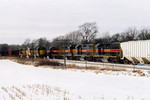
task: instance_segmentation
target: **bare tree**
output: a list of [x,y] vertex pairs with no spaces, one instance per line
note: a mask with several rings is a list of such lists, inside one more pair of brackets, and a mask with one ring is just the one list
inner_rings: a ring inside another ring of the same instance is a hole
[[23,49],[25,47],[30,47],[31,46],[30,43],[30,39],[28,38],[26,39],[25,39],[24,43],[22,45]]
[[19,45],[9,45],[9,49],[12,50],[18,50],[22,47]]
[[150,30],[148,29],[142,29],[139,33],[137,37],[138,40],[145,40],[150,39]]
[[50,47],[51,43],[45,38],[40,38],[36,40],[35,40],[32,42],[35,48],[36,47],[41,47],[39,46],[46,47],[48,49]]
[[105,34],[104,32],[102,36],[101,36],[103,40],[103,42],[111,42],[111,37],[109,32],[105,32]]
[[98,43],[102,43],[111,42],[111,37],[109,33],[110,32],[106,32],[102,34],[101,37],[100,37],[96,39],[95,40],[96,45]]
[[55,38],[54,38],[52,42],[52,46],[60,46],[64,43],[62,41],[65,39],[64,36],[60,36]]
[[135,28],[129,28],[127,31],[122,33],[121,36],[121,41],[127,41],[136,40],[138,32],[139,31]]
[[68,40],[70,40],[70,43],[74,45],[79,44],[81,44],[81,38],[82,40],[81,33],[78,31],[74,31],[72,32],[68,33],[70,34],[65,35],[65,39]]
[[114,42],[119,42],[121,38],[121,36],[118,32],[117,34],[112,35],[111,39],[113,43]]
[[79,26],[79,30],[81,33],[82,39],[84,40],[81,40],[85,43],[93,42],[94,38],[95,40],[96,35],[98,32],[98,28],[96,23],[94,22],[90,23],[88,22],[86,23],[82,24],[84,25]]

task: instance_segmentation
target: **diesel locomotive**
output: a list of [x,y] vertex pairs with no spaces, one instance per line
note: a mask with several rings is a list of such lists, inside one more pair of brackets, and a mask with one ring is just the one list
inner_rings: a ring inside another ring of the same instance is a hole
[[94,44],[89,44],[77,45],[73,45],[66,47],[50,47],[48,51],[48,54],[49,58],[56,58],[60,59],[64,57],[68,58],[66,59],[75,60],[85,60],[94,61],[111,62],[120,62],[121,54],[120,43],[118,42],[114,43],[110,43]]
[[34,48],[23,48],[19,50],[19,54],[17,54],[21,57],[34,58],[32,57],[36,58],[38,57],[42,58],[47,57],[46,48],[44,47],[38,47]]

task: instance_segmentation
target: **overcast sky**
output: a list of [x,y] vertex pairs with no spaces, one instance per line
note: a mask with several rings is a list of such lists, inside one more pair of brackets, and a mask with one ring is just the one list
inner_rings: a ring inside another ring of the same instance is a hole
[[81,25],[86,22],[96,22],[99,28],[99,32],[101,33],[106,32],[110,32],[111,34],[115,34],[115,33],[124,31],[129,27],[138,27],[136,28],[150,27],[150,0],[0,0],[0,43],[17,44],[22,44],[26,38],[30,38],[31,40],[40,38],[41,37],[45,37],[49,40],[51,40],[56,37],[62,35],[64,35],[72,31],[77,30],[79,25]]

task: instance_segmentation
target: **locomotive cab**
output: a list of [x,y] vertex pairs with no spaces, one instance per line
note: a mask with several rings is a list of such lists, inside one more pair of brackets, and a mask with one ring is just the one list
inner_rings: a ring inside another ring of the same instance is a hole
[[69,47],[70,51],[70,55],[69,59],[73,60],[74,58],[75,60],[75,51],[76,53],[75,49],[76,45],[72,45]]
[[34,51],[34,56],[37,57],[43,58],[47,56],[46,49],[45,47],[39,46],[41,47],[37,47]]
[[96,47],[96,51],[94,57],[95,61],[110,62],[118,62],[118,57],[120,53],[120,44],[117,42],[113,43],[105,43],[97,44]]
[[81,45],[76,45],[74,51],[73,50],[74,54],[73,59],[78,60],[80,60],[80,58],[82,54],[82,50]]

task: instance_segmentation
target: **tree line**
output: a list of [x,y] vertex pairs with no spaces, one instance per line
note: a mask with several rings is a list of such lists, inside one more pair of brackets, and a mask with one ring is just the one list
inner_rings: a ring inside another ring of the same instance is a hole
[[[141,29],[139,30],[133,27],[128,28],[126,31],[118,33],[112,35],[111,36],[109,32],[101,33],[99,31],[96,22],[87,22],[79,26],[77,30],[70,32],[67,34],[63,36],[59,36],[55,38],[51,41],[50,41],[45,38],[40,38],[32,41],[29,39],[25,39],[24,43],[20,45],[16,45],[0,44],[0,52],[10,50],[8,49],[15,50],[20,50],[18,49],[26,47],[35,48],[41,46],[45,46],[48,50],[50,46],[62,46],[62,44],[67,45],[71,45],[86,44],[90,43],[88,44],[96,43],[94,44],[100,43],[104,43],[119,42],[123,42],[135,40],[146,40],[150,39],[150,29],[146,28]],[[100,34],[100,36],[99,37],[96,35]]]
[[[97,24],[95,22],[91,22],[89,23],[85,23],[82,25],[80,25],[78,30],[71,32],[63,36],[56,37],[54,40],[53,38],[52,45],[56,46],[56,45],[58,46],[64,43],[64,42],[66,43],[70,42],[68,43],[74,45],[81,44],[85,44],[90,43],[88,44],[96,43],[94,44],[100,43],[104,43],[119,42],[123,42],[137,40],[146,40],[150,39],[150,29],[144,28],[139,30],[134,27],[129,27],[126,31],[118,33],[112,35],[111,36],[109,32],[102,33],[101,34],[98,30]],[[97,37],[97,34],[99,34],[102,36]]]

